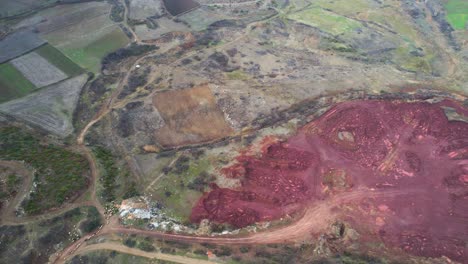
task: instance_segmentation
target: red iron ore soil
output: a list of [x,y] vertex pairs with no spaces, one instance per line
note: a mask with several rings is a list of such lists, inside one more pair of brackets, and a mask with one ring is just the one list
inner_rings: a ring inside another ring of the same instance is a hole
[[454,108],[460,115],[468,115],[468,110],[455,102],[446,100],[438,103],[418,102],[380,101],[349,101],[336,105],[319,118],[305,126],[285,142],[275,142],[264,148],[262,155],[245,154],[238,156],[236,164],[223,170],[227,177],[236,177],[242,180],[241,188],[235,190],[220,188],[212,183],[212,191],[204,194],[192,211],[191,220],[197,222],[206,219],[241,227],[261,221],[277,219],[302,208],[306,205],[331,196],[340,191],[351,192],[356,189],[405,190],[406,195],[387,198],[368,198],[351,204],[358,208],[354,216],[358,225],[369,224],[386,244],[396,246],[416,255],[431,257],[445,256],[463,262],[467,260],[468,222],[468,123],[448,120],[441,106]]

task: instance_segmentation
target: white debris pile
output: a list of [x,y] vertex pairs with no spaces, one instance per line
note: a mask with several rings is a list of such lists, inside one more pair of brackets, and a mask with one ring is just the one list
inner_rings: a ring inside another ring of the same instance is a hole
[[139,197],[137,198],[132,198],[122,201],[119,210],[119,214],[120,218],[124,223],[128,220],[142,219],[147,220],[149,229],[156,230],[175,232],[180,232],[187,233],[191,234],[195,232],[195,229],[185,226],[181,224],[176,220],[169,217],[155,204],[151,203],[146,197]]
[[138,198],[130,198],[132,199],[123,200],[120,206],[119,211],[120,218],[127,219],[149,219],[152,217],[150,208],[145,200],[146,199]]

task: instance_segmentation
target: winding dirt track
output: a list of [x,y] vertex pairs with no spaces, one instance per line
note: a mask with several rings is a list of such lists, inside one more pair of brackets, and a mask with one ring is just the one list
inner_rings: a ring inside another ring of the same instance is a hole
[[23,176],[23,181],[21,187],[18,191],[16,196],[9,202],[7,207],[2,210],[0,221],[3,224],[15,223],[17,218],[15,214],[15,209],[28,193],[30,189],[32,184],[33,172],[26,167],[24,163],[17,161],[0,161],[0,165],[13,169],[17,173]]
[[[93,234],[87,235],[63,251],[53,263],[64,263],[75,255],[93,250],[104,249],[115,249],[117,244],[109,242],[93,245],[81,247],[83,243],[91,238],[102,235],[115,233],[126,234],[134,234],[154,237],[161,239],[194,243],[211,243],[229,245],[262,244],[267,244],[291,242],[299,241],[310,238],[314,234],[325,232],[334,218],[335,214],[332,209],[344,202],[351,202],[370,197],[377,198],[389,198],[405,194],[409,194],[419,192],[415,190],[379,190],[359,189],[352,192],[344,193],[336,196],[328,200],[319,200],[307,207],[302,217],[298,220],[290,225],[242,237],[211,237],[195,236],[172,234],[155,231],[143,230],[119,226],[117,221],[113,221],[107,224],[104,228]],[[133,250],[130,254],[145,256],[138,250]],[[124,246],[118,245],[117,250],[121,248],[129,249]],[[191,263],[189,262],[180,262],[183,263]]]
[[153,231],[143,230],[121,227],[110,227],[101,233],[122,233],[143,235],[170,240],[201,243],[232,244],[262,244],[275,243],[292,242],[305,239],[314,234],[324,232],[329,226],[334,219],[335,214],[332,209],[344,202],[349,202],[358,201],[362,199],[371,197],[376,198],[389,198],[404,194],[416,193],[418,191],[402,190],[387,190],[375,191],[367,189],[363,189],[338,195],[328,200],[319,200],[307,207],[302,217],[295,222],[287,226],[262,232],[256,233],[252,235],[243,237],[212,237],[194,236],[171,234]]

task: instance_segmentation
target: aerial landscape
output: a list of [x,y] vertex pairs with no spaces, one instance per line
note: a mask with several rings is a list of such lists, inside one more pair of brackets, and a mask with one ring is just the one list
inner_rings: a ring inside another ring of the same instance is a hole
[[134,264],[155,263],[250,263],[361,263],[468,264],[468,0],[22,0],[0,0],[0,263]]

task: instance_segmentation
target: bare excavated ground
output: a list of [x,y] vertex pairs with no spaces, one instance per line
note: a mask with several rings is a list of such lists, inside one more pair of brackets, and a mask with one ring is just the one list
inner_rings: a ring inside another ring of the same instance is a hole
[[468,109],[452,101],[445,101],[435,104],[424,102],[409,103],[382,101],[358,101],[339,104],[333,107],[322,116],[299,130],[297,134],[283,142],[270,143],[263,146],[261,155],[247,152],[238,157],[235,164],[222,170],[229,177],[239,178],[242,186],[233,190],[211,185],[212,190],[201,198],[192,212],[191,221],[208,219],[218,222],[227,222],[240,228],[256,222],[277,219],[293,212],[315,200],[331,199],[338,193],[352,193],[357,190],[399,192],[399,196],[379,197],[365,196],[355,200],[344,200],[336,204],[336,213],[361,232],[369,230],[388,246],[395,246],[413,254],[428,257],[446,256],[457,261],[463,261],[467,252],[464,241],[468,238],[466,221],[468,208],[465,204],[468,192],[468,170],[466,163],[468,124],[460,121],[448,121],[441,106],[452,106],[459,114],[467,116]]
[[153,106],[157,108],[164,121],[165,125],[155,132],[156,140],[164,147],[169,147],[180,146],[190,144],[201,143],[218,139],[229,136],[233,131],[225,120],[224,116],[216,104],[215,98],[207,85],[192,88],[158,93],[153,98]]
[[[75,116],[83,130],[77,132],[79,149],[85,152],[92,166],[93,183],[88,197],[103,213],[98,197],[110,192],[107,209],[132,196],[141,196],[150,210],[150,218],[119,222],[116,215],[95,233],[85,233],[57,256],[57,262],[92,249],[94,241],[104,242],[98,249],[115,249],[144,256],[159,256],[108,244],[102,235],[135,234],[190,243],[212,243],[221,245],[300,244],[301,259],[291,258],[291,263],[304,263],[334,256],[345,251],[364,252],[393,260],[392,255],[408,260],[415,256],[423,262],[466,262],[467,250],[467,135],[466,90],[467,48],[465,31],[454,31],[445,20],[444,2],[435,0],[419,1],[378,1],[368,0],[302,1],[151,1],[129,1],[60,5],[11,23],[12,28],[32,27],[76,62],[96,74],[96,80],[80,94],[79,113]],[[57,94],[69,96],[52,103],[47,98],[49,89],[2,106],[7,119],[25,120],[59,136],[73,140],[74,128],[70,121],[79,91],[85,82],[83,75],[78,77],[80,89],[65,94],[57,85]],[[269,255],[286,256],[273,250],[249,252],[242,259],[265,261]],[[129,43],[127,37],[135,43],[106,57],[103,70],[99,68],[101,57]],[[63,78],[50,72],[35,81],[41,83]],[[221,260],[229,261],[226,248],[216,248]],[[162,2],[174,17],[163,13]],[[34,70],[22,67],[25,74]]]

